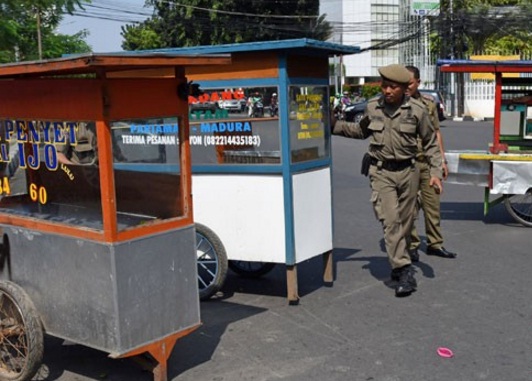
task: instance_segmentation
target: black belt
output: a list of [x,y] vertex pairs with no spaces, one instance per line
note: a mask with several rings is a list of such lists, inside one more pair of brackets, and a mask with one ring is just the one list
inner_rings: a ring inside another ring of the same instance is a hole
[[[381,168],[390,171],[400,171],[412,166],[413,162],[412,158],[407,160],[397,160],[379,161],[382,163]],[[371,165],[378,166],[379,160],[375,159],[376,158],[371,158],[371,162],[370,160]]]

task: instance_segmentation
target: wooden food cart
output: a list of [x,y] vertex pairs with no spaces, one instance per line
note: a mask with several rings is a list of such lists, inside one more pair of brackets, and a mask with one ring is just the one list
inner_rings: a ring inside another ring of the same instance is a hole
[[232,65],[213,67],[190,67],[186,69],[187,77],[200,85],[203,93],[189,98],[195,220],[198,224],[198,269],[202,299],[208,298],[222,287],[228,266],[237,273],[249,277],[265,275],[276,264],[286,265],[287,295],[290,305],[299,302],[297,264],[320,255],[324,258],[323,281],[332,284],[333,215],[332,210],[332,178],[329,115],[329,56],[357,53],[360,48],[308,39],[285,40],[158,50],[180,54],[231,54]]
[[[0,225],[3,231],[0,267],[0,380],[29,380],[39,368],[43,352],[43,333],[107,352],[115,358],[149,354],[155,381],[167,380],[167,360],[177,339],[193,331],[200,325],[194,227],[192,209],[187,96],[189,88],[185,74],[185,67],[230,63],[229,56],[178,56],[174,54],[128,55],[102,55],[93,54],[46,61],[0,65],[0,147],[1,169]],[[171,166],[173,171],[130,171],[116,167],[117,162],[156,163],[158,167]],[[93,161],[84,165],[65,163],[61,155],[74,150],[79,155],[93,155]],[[138,71],[166,68],[172,73],[164,78],[143,78]],[[142,142],[143,150],[131,150],[131,141]],[[112,131],[119,127],[128,132],[118,139]],[[165,140],[157,133],[165,130]]]
[[502,201],[510,215],[518,222],[525,226],[532,227],[532,61],[488,61],[442,60],[438,62],[441,72],[470,73],[490,73],[494,75],[495,85],[495,103],[493,133],[493,141],[487,151],[456,151],[446,152],[446,157],[449,162],[449,182],[485,186],[484,210],[486,214],[490,207]]

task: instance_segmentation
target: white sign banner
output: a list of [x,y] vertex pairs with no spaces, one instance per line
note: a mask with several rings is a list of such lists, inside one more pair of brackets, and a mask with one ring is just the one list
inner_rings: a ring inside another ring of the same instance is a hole
[[416,16],[438,16],[440,12],[440,0],[412,0],[411,5],[411,15]]

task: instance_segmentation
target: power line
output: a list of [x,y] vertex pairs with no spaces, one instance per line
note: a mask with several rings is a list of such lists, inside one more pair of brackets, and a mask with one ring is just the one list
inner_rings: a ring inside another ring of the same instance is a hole
[[[424,28],[420,31],[418,25],[419,20],[415,19],[401,23],[391,23],[387,21],[345,22],[328,21],[334,34],[349,34],[354,35],[359,34],[382,35],[377,40],[374,36],[371,40],[354,41],[352,45],[372,44],[362,49],[362,51],[388,49],[416,38],[423,38],[433,31]],[[206,14],[214,13],[238,17],[238,23],[231,19],[222,21],[222,25],[233,29],[244,30],[257,25],[254,21],[247,21],[251,18],[260,18],[268,20],[268,24],[261,24],[262,28],[275,30],[288,36],[294,33],[303,33],[307,31],[294,25],[287,25],[284,21],[303,18],[314,19],[320,16],[266,15],[218,10],[165,1],[160,1],[173,6],[189,8],[203,12],[205,16],[198,14],[189,22],[194,22],[195,28],[200,28],[202,32],[212,32],[215,28]],[[153,9],[134,7],[129,3],[105,0],[93,0],[92,4],[87,4],[84,11],[79,10],[74,12],[75,16],[136,24],[141,23],[155,14]],[[526,22],[526,15],[516,15],[517,18],[521,18],[522,22]],[[495,20],[484,20],[490,24]],[[423,20],[430,15],[420,16]],[[281,1],[283,0],[270,0],[267,2]],[[284,1],[288,3],[293,1]]]

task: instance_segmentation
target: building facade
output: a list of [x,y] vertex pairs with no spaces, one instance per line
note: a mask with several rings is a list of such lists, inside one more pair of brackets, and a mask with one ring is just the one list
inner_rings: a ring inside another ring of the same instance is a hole
[[336,68],[334,76],[339,77],[341,84],[356,85],[379,80],[378,68],[389,64],[398,63],[418,66],[425,81],[431,84],[434,80],[435,69],[431,62],[428,40],[431,14],[416,15],[412,14],[411,5],[411,0],[320,0],[320,14],[327,14],[326,20],[332,25],[334,33],[332,41],[342,44],[360,46],[362,53],[344,57],[338,57],[333,60]]

